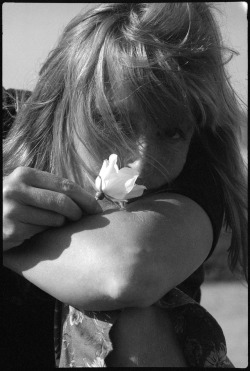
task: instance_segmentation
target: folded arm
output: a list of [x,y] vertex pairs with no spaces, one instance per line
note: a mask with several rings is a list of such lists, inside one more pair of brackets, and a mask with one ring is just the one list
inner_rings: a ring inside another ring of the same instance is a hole
[[79,309],[92,310],[110,310],[125,307],[141,307],[151,305],[167,292],[183,281],[200,266],[208,254],[212,244],[213,233],[211,223],[207,215],[200,206],[193,201],[183,196],[175,194],[161,194],[138,200],[128,205],[126,211],[108,211],[101,214],[88,216],[76,222],[60,228],[53,229],[40,233],[22,245],[4,253],[4,265],[21,275],[54,297]]

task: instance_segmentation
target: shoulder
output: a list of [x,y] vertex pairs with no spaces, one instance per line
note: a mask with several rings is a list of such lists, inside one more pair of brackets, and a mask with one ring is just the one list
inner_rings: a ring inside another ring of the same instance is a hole
[[140,224],[142,231],[137,231],[142,233],[144,228],[149,229],[153,233],[160,234],[162,239],[169,243],[169,238],[174,237],[176,241],[186,246],[188,250],[199,247],[199,251],[205,256],[207,255],[211,247],[213,238],[213,233],[211,221],[207,214],[201,206],[190,198],[177,193],[166,193],[157,194],[137,200],[136,202],[132,203],[127,206],[127,211],[139,217],[139,220],[136,226],[138,230]]
[[131,303],[131,293],[135,301],[134,305],[151,305],[166,293],[189,277],[205,260],[212,246],[213,236],[212,226],[209,218],[206,213],[196,202],[185,196],[177,194],[162,193],[139,199],[127,205],[127,211],[112,212],[106,215],[109,220],[109,226],[117,226],[112,231],[112,243],[116,243],[118,248],[123,249],[123,245],[130,249],[133,253],[126,285],[128,302]]

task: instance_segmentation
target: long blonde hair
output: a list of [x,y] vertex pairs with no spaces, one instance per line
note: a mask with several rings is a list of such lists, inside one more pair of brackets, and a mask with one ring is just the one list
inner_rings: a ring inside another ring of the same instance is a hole
[[125,99],[116,111],[111,102],[124,83],[141,113],[153,125],[158,123],[154,119],[160,115],[171,115],[172,110],[177,110],[184,119],[188,115],[194,123],[196,134],[203,146],[208,161],[217,174],[223,190],[225,215],[225,223],[232,231],[232,239],[229,251],[229,264],[232,271],[238,264],[247,277],[247,189],[244,163],[240,154],[239,137],[242,112],[236,95],[231,85],[225,69],[226,56],[235,53],[230,49],[223,47],[220,34],[209,5],[205,3],[104,3],[84,14],[80,14],[73,19],[65,29],[56,47],[49,55],[40,72],[39,80],[32,94],[19,111],[14,124],[4,144],[4,174],[7,175],[19,166],[28,166],[58,174],[80,182],[78,167],[84,167],[88,179],[93,179],[97,175],[79,155],[73,137],[76,135],[94,159],[100,163],[111,153],[117,153],[120,159],[124,159],[124,152],[134,154],[138,149],[134,139],[142,128],[135,126],[128,113]]

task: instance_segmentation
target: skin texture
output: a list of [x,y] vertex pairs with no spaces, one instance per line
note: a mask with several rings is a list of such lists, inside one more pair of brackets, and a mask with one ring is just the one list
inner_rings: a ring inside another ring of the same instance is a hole
[[201,207],[186,197],[173,194],[169,195],[154,195],[146,200],[140,200],[130,204],[127,211],[108,211],[103,214],[90,216],[68,225],[61,229],[55,229],[49,230],[33,238],[20,248],[15,248],[4,254],[4,264],[8,267],[20,274],[51,295],[79,309],[94,310],[108,310],[126,307],[144,307],[152,304],[167,292],[185,279],[202,264],[209,252],[212,242],[212,227],[209,219]]
[[[45,208],[63,215],[74,221],[59,228],[50,229],[33,237],[22,245],[4,254],[4,265],[22,275],[40,288],[62,301],[76,307],[91,310],[107,310],[135,306],[144,307],[152,304],[164,294],[187,278],[206,259],[212,244],[212,229],[210,220],[201,207],[188,198],[175,194],[155,195],[138,200],[128,205],[126,211],[108,210],[101,214],[84,216],[80,220],[79,208],[95,214],[99,211],[92,195],[86,194],[79,186],[54,178],[51,174],[43,173],[43,180],[40,172],[27,168],[24,176],[23,171],[17,171],[13,181],[13,173],[8,177],[14,185],[18,175],[25,187],[15,188],[15,199],[22,197],[22,202],[19,202],[19,215],[25,215],[24,211],[25,201],[29,198],[30,203],[34,202],[34,189],[40,191],[39,204],[36,198],[36,212],[45,200]],[[184,165],[193,132],[188,121],[182,125],[184,137],[175,132],[164,134],[163,128],[155,127],[146,130],[143,138],[142,155],[139,159],[128,159],[136,162],[136,166],[141,173],[141,180],[149,189],[158,187],[175,178],[181,171]],[[58,202],[48,204],[48,191],[42,190],[46,182],[47,189],[54,191],[53,196],[61,197],[63,192],[68,198],[63,197],[64,203],[59,203],[62,209],[58,209]],[[145,162],[145,155],[154,156],[154,162]],[[85,156],[87,152],[79,144],[80,155]],[[28,173],[32,170],[33,177]],[[93,168],[97,165],[92,162]],[[164,165],[165,171],[161,172]]]
[[[204,260],[211,245],[211,227],[209,219],[201,208],[194,202],[181,195],[152,196],[148,199],[142,199],[128,205],[126,212],[109,210],[100,215],[86,216],[78,222],[67,224],[62,228],[51,229],[33,238],[5,257],[5,264],[60,300],[85,309],[111,309],[134,305],[144,306],[149,304],[190,275]],[[76,221],[82,215],[79,207],[93,213],[99,212],[92,196],[85,193],[80,187],[66,181],[54,178],[51,174],[39,172],[32,169],[20,169],[8,176],[5,204],[11,201],[11,197],[19,201],[18,215],[25,215],[24,209],[28,203],[35,207],[37,213],[42,206]],[[180,173],[184,165],[193,132],[188,122],[183,127],[184,137],[177,135],[165,135],[162,129],[155,127],[145,130],[145,135],[141,139],[143,153],[139,159],[129,159],[135,161],[142,181],[149,189],[159,187]],[[80,155],[87,159],[85,148],[79,144]],[[89,297],[83,297],[82,289],[87,283]],[[146,154],[154,158],[154,162],[145,162]],[[62,200],[62,192],[64,202],[53,201],[55,196]],[[14,211],[9,219],[6,224],[13,222]],[[54,197],[48,197],[48,190],[43,189],[47,187]],[[193,231],[193,224],[201,226]],[[26,228],[34,226],[26,222]],[[21,183],[20,187],[16,187],[17,182]],[[144,291],[143,298],[139,293]],[[92,160],[91,166],[96,167]],[[146,123],[139,123],[147,127]],[[162,166],[166,169],[163,173]]]
[[129,308],[121,312],[117,321],[111,330],[110,335],[114,347],[113,351],[109,354],[106,360],[107,367],[184,367],[188,367],[175,335],[172,323],[166,311],[156,306],[151,306],[146,308]]

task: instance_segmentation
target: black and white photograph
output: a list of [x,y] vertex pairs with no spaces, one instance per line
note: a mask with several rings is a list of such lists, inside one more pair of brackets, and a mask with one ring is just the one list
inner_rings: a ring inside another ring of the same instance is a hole
[[248,364],[248,185],[248,2],[78,3],[64,3],[4,2],[2,6],[2,56],[3,240],[1,346],[1,365],[3,370],[48,370],[52,368],[125,367],[246,368]]

